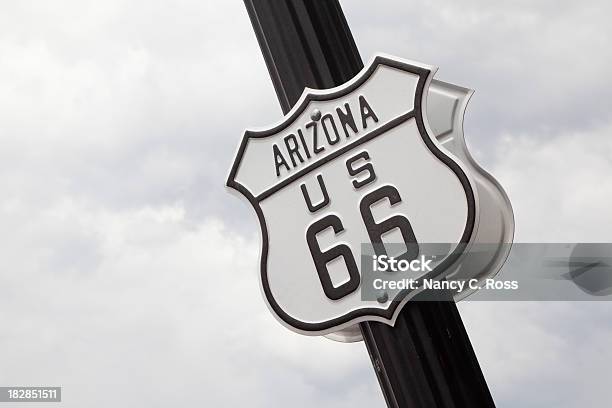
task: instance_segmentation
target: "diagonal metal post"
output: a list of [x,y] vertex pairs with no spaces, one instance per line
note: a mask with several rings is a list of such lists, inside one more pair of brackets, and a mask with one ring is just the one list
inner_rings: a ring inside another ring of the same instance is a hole
[[[394,327],[374,322],[360,324],[361,331],[388,406],[400,408],[490,408],[495,406],[466,331],[454,301],[449,297],[448,301],[409,302],[401,312]],[[304,88],[325,89],[343,84],[357,74],[364,66],[338,0],[245,0],[246,7],[278,97],[283,112],[287,113],[299,98]]]

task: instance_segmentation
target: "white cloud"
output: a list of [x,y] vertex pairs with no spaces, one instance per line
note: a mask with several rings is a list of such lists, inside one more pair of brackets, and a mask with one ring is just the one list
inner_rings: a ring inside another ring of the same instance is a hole
[[605,405],[609,397],[609,366],[612,359],[612,351],[607,346],[612,338],[612,332],[608,324],[610,316],[608,304],[600,302],[465,302],[460,305],[460,311],[492,393],[499,406],[518,407],[528,406],[537,407],[560,407],[567,408]]
[[439,66],[438,78],[477,90],[467,111],[466,136],[485,152],[480,155],[481,160],[490,162],[489,154],[502,133],[554,134],[568,129],[577,130],[594,127],[611,119],[607,101],[612,100],[612,84],[608,69],[612,62],[612,49],[609,45],[610,31],[608,17],[612,12],[611,3],[601,1],[573,2],[565,1],[546,1],[494,2],[478,0],[465,2],[439,1],[425,2],[388,0],[380,2],[375,6],[365,3],[344,2],[347,19],[353,28],[357,43],[365,59],[376,52],[385,52]]
[[[217,4],[188,1],[170,5],[162,2],[129,3],[116,1],[103,4],[67,1],[51,4],[46,2],[14,3],[0,18],[0,89],[0,109],[3,113],[0,127],[2,182],[8,189],[5,194],[45,201],[64,194],[97,201],[119,208],[134,208],[151,203],[162,204],[180,199],[190,208],[188,216],[200,219],[211,211],[230,213],[238,207],[232,199],[221,205],[222,187],[233,152],[246,123],[262,125],[275,120],[278,113],[271,85],[265,80],[267,73],[243,5],[229,2]],[[243,60],[253,60],[252,64],[244,65]],[[46,180],[40,183],[42,173]]]
[[[505,406],[571,407],[604,405],[609,396],[607,381],[612,352],[607,345],[612,337],[612,330],[609,324],[610,312],[608,302],[464,302],[459,308],[495,398]],[[609,136],[612,130],[612,122],[591,131],[574,131],[553,135],[524,134],[504,137],[497,147],[495,165],[492,170],[505,187],[513,203],[517,226],[516,242],[610,242],[612,238],[612,215],[608,209],[612,196],[612,184],[608,181],[612,172],[612,141]]]
[[[64,202],[33,216],[31,229],[1,243],[11,256],[7,260],[14,273],[2,274],[3,295],[0,300],[1,319],[7,328],[0,341],[4,365],[12,368],[1,373],[0,382],[8,384],[59,384],[64,386],[66,406],[194,405],[199,404],[268,406],[280,403],[311,407],[312,401],[334,402],[333,406],[350,406],[335,391],[334,384],[356,388],[353,397],[379,399],[374,378],[355,376],[368,360],[362,347],[341,345],[322,338],[307,338],[290,333],[274,320],[263,304],[255,269],[259,250],[256,238],[246,239],[228,230],[220,221],[210,220],[193,228],[185,219],[184,210],[180,205],[116,213],[72,202]],[[25,219],[28,211],[4,210],[1,218]],[[296,393],[307,396],[302,405],[292,402]],[[87,251],[79,253],[83,246],[95,248],[96,256]],[[231,392],[230,385],[241,391]]]
[[584,131],[570,131],[559,134],[534,134],[530,133],[504,136],[497,148],[497,159],[492,171],[503,183],[513,201],[518,226],[516,237],[518,242],[611,242],[612,232],[608,227],[612,224],[612,214],[609,210],[609,204],[612,200],[612,184],[610,178],[612,171],[612,121],[595,129]]

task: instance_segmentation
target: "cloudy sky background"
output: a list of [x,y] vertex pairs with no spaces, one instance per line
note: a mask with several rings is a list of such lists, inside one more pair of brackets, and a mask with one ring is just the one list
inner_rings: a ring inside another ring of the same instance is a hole
[[[259,232],[253,210],[222,187],[242,130],[277,122],[280,111],[242,1],[20,1],[0,0],[0,255],[0,385],[63,385],[65,407],[104,407],[115,406],[384,407],[384,403],[363,344],[344,344],[292,334],[273,319],[260,296],[257,278]],[[364,61],[380,51],[439,66],[438,78],[476,89],[464,123],[468,143],[480,162],[502,182],[513,201],[519,242],[612,242],[612,182],[612,84],[611,3],[603,0],[490,2],[485,0],[416,2],[383,0],[378,2],[342,2]],[[609,405],[612,332],[610,303],[461,303],[462,315],[498,407],[592,407]]]

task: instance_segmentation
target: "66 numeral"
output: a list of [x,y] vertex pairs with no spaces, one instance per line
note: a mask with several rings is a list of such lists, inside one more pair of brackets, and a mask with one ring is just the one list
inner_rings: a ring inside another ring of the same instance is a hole
[[[357,290],[360,284],[360,276],[354,256],[349,246],[342,243],[334,246],[326,251],[322,251],[317,240],[317,234],[329,228],[337,235],[345,230],[341,220],[337,215],[329,214],[311,224],[306,231],[306,238],[324,293],[329,299],[338,300]],[[418,248],[412,227],[408,219],[401,215],[395,215],[377,223],[371,211],[373,205],[385,199],[389,201],[390,206],[398,205],[402,201],[398,190],[393,185],[384,185],[362,197],[359,206],[360,212],[371,242],[377,255],[386,254],[382,239],[385,234],[395,229],[399,229],[407,250],[397,258],[409,260],[415,259],[418,255]],[[367,152],[363,151],[347,160],[346,164],[349,175],[353,177],[352,184],[358,190],[376,180],[376,175]],[[338,286],[334,286],[328,268],[328,263],[338,258],[342,258],[348,272],[349,279]],[[313,213],[320,211],[330,203],[330,199],[321,175],[317,175],[317,179],[323,194],[323,201],[313,205],[304,183],[300,186],[308,208]]]

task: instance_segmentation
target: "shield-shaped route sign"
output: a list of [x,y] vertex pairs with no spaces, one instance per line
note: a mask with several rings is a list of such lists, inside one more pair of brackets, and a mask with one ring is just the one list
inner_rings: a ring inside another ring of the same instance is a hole
[[261,226],[262,242],[260,265],[261,284],[268,307],[281,322],[296,331],[306,334],[328,334],[366,320],[380,321],[392,324],[400,309],[415,291],[406,289],[387,299],[363,299],[361,295],[361,244],[383,245],[388,242],[405,243],[405,251],[398,258],[415,259],[419,243],[448,243],[448,252],[437,256],[432,268],[423,272],[418,278],[439,279],[445,276],[469,245],[476,232],[479,212],[475,185],[465,166],[440,145],[433,135],[426,118],[426,97],[435,69],[430,66],[389,57],[378,56],[353,79],[340,87],[324,90],[307,90],[282,122],[267,130],[245,132],[226,184],[244,195],[255,209]]

